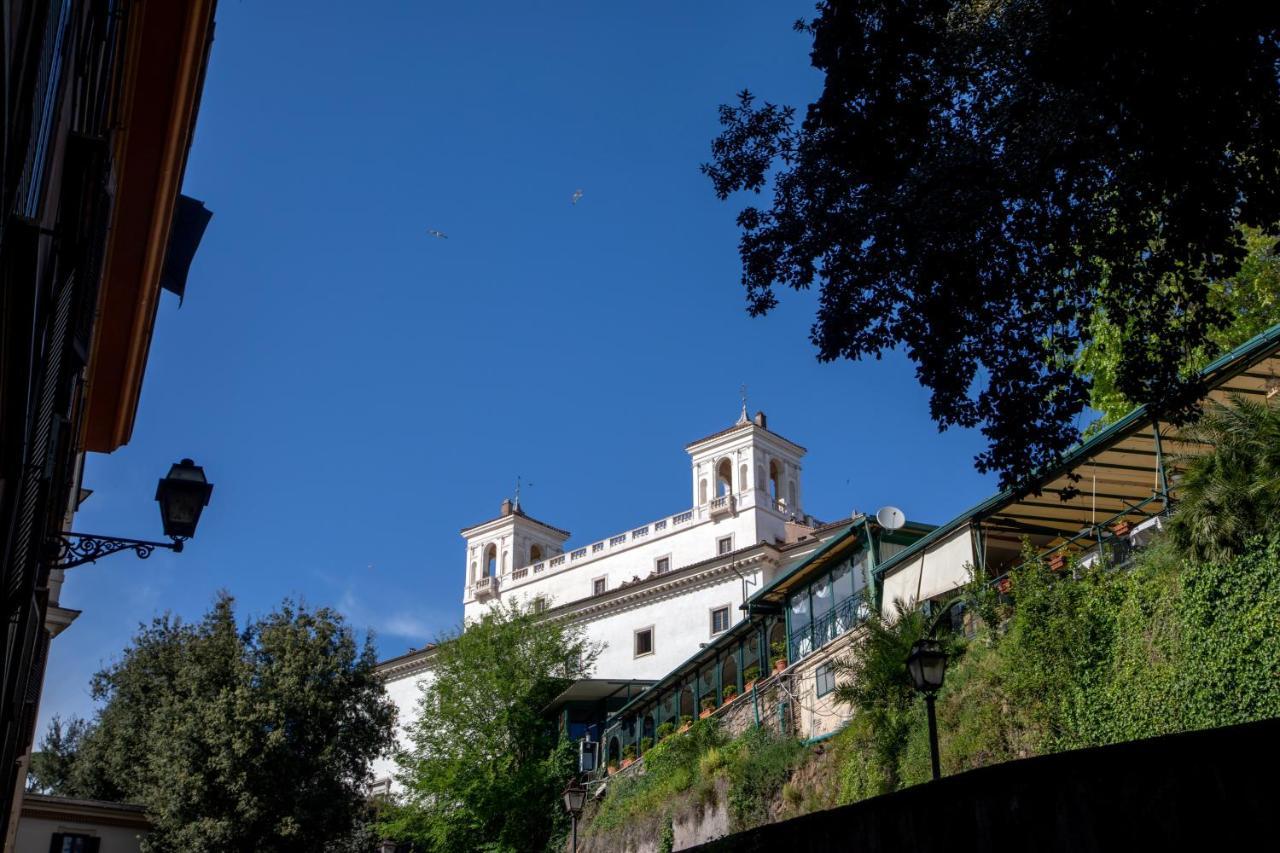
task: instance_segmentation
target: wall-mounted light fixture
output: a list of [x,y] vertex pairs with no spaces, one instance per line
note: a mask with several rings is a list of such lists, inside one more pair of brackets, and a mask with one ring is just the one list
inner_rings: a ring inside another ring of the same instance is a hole
[[148,541],[80,533],[68,531],[58,534],[51,548],[56,555],[53,561],[53,568],[66,569],[94,562],[103,557],[125,550],[133,550],[139,558],[146,559],[157,547],[182,552],[185,540],[193,537],[203,508],[208,504],[213,487],[207,480],[202,467],[198,466],[190,459],[184,459],[172,466],[167,475],[158,482],[155,500],[159,503],[164,535],[170,538],[169,542]]

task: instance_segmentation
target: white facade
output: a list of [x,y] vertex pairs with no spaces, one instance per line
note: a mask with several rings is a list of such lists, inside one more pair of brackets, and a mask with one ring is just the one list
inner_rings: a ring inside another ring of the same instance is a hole
[[[784,558],[779,549],[813,524],[804,526],[801,462],[806,449],[768,430],[763,412],[748,420],[745,410],[734,426],[688,445],[692,507],[581,546],[568,545],[570,533],[527,516],[518,505],[505,500],[499,517],[461,530],[465,544],[463,619],[473,620],[494,602],[513,599],[527,603],[538,599],[547,610],[584,628],[587,640],[604,646],[593,673],[596,678],[660,679],[742,616],[741,603],[795,556],[791,547]],[[403,725],[414,717],[423,679],[431,678],[429,649],[384,662],[379,668]],[[378,780],[390,779],[395,765],[385,758],[374,767]]]
[[518,506],[504,502],[501,516],[461,531],[467,543],[463,617],[475,618],[488,603],[500,597],[515,596],[527,601],[540,596],[549,608],[599,595],[599,580],[606,591],[763,542],[784,542],[786,521],[803,517],[799,465],[805,449],[765,429],[763,413],[749,421],[744,414],[733,427],[688,445],[694,503],[689,509],[566,551],[567,532],[524,515]]

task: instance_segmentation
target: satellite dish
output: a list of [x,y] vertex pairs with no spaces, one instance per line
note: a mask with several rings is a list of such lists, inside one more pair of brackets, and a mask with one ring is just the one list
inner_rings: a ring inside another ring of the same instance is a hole
[[885,506],[878,510],[876,514],[876,520],[881,527],[887,530],[899,530],[905,523],[906,519],[903,511],[896,507],[892,506]]

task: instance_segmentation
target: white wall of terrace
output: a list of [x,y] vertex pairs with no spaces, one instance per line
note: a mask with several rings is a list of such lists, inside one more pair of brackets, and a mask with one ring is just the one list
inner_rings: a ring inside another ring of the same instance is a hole
[[540,596],[549,608],[599,595],[597,581],[603,580],[605,593],[630,582],[704,561],[721,553],[721,549],[736,550],[762,542],[775,543],[785,540],[785,524],[790,515],[780,509],[767,493],[753,489],[724,496],[714,507],[712,501],[579,547],[566,546],[562,553],[542,561],[501,572],[494,585],[483,591],[469,583],[464,596],[464,618],[476,618],[491,602],[514,595],[527,602]]

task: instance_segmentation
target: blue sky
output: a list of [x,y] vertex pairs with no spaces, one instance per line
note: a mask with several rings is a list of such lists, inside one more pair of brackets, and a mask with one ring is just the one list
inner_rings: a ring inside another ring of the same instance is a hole
[[746,85],[766,99],[804,105],[821,84],[791,23],[811,10],[809,2],[589,3],[296,3],[223,0],[185,190],[214,210],[182,307],[168,294],[160,307],[134,438],[116,454],[90,458],[78,530],[144,537],[159,536],[154,484],[173,461],[189,455],[205,466],[215,489],[197,537],[182,555],[119,556],[70,572],[61,603],[85,612],[52,647],[41,716],[90,712],[89,677],[124,648],[139,623],[167,610],[196,619],[221,588],[238,597],[242,615],[267,613],[286,595],[339,608],[390,657],[459,622],[465,561],[458,529],[493,516],[522,474],[526,510],[588,542],[686,508],[690,492],[685,443],[734,422],[741,383],[778,432],[806,446],[806,509],[824,520],[893,502],[915,520],[942,522],[994,490],[971,466],[980,435],[937,432],[907,360],[821,365],[808,341],[814,295],[787,293],[773,315],[755,320],[745,314],[732,205],[718,202],[698,169],[717,130],[716,107]]

